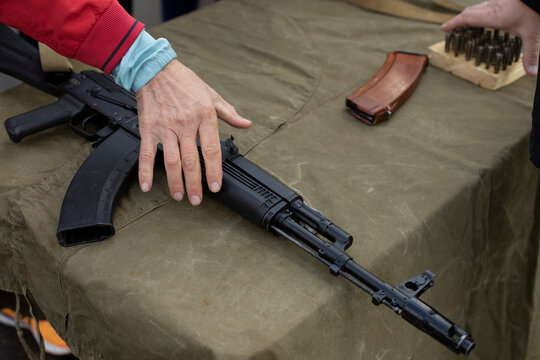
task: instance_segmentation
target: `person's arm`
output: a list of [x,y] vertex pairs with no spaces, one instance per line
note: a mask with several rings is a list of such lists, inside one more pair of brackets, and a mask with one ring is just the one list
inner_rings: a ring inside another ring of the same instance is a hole
[[143,29],[144,25],[129,15],[116,0],[86,0],[82,1],[64,0],[2,0],[0,8],[0,22],[17,29],[29,36],[47,45],[60,54],[99,68],[109,74],[119,62]]
[[[489,27],[510,31],[523,39],[523,66],[528,75],[538,75],[538,68],[540,41],[540,2],[531,0],[490,0],[467,8],[462,12],[441,26],[442,31],[450,31],[455,28],[464,26]],[[540,80],[538,78],[532,115],[533,119],[529,143],[531,161],[536,167],[540,168]]]
[[[177,57],[165,40],[152,38],[143,31],[144,25],[133,18],[114,0],[3,0],[0,10],[0,22],[7,24],[44,43],[61,54],[97,67],[108,73],[112,72],[117,82],[126,88],[137,92],[141,138],[139,169],[140,186],[143,191],[148,191],[152,185],[154,160],[158,143],[163,145],[166,172],[171,196],[180,201],[186,191],[192,205],[198,205],[202,199],[201,167],[199,162],[196,141],[199,137],[205,162],[208,185],[211,191],[220,191],[222,176],[218,124],[218,117],[235,127],[244,128],[249,127],[251,122],[237,114],[234,108],[222,98],[193,72],[173,58]],[[165,44],[168,49],[157,56],[152,50]]]
[[218,118],[237,128],[248,128],[252,122],[241,117],[231,105],[187,67],[174,59],[168,64],[148,83],[137,92],[141,141],[139,164],[139,180],[143,191],[149,189],[152,183],[153,167],[157,144],[163,144],[164,158],[170,192],[176,200],[181,200],[184,195],[183,175],[185,179],[185,190],[192,205],[197,205],[202,201],[201,169],[196,141],[199,137],[205,165],[207,182],[210,190],[216,192],[220,190],[222,179],[222,161],[218,127]]
[[537,11],[540,7],[539,1],[501,0],[489,0],[473,6],[468,7],[462,12],[441,26],[442,31],[451,31],[452,29],[464,26],[483,27],[490,27],[509,31],[521,37],[523,41],[523,66],[528,75],[536,75],[538,71],[538,67],[540,44],[540,15]]
[[[137,93],[141,141],[139,165],[139,180],[142,191],[148,191],[152,184],[154,160],[158,143],[163,144],[165,164],[170,192],[174,199],[181,200],[186,190],[191,204],[198,205],[202,199],[201,170],[196,142],[199,137],[205,163],[208,187],[215,192],[219,191],[222,177],[221,156],[217,119],[219,117],[231,125],[242,128],[248,127],[250,122],[238,115],[232,106],[225,101],[193,72],[175,59],[176,55],[167,40],[161,39],[156,40],[143,30],[112,74],[118,84]],[[184,188],[182,173],[185,179]]]
[[218,117],[233,126],[244,128],[249,126],[250,122],[238,115],[232,106],[225,101],[193,72],[176,60],[176,54],[166,39],[155,39],[143,30],[112,74],[118,84],[137,93],[141,139],[139,166],[139,180],[142,191],[148,191],[152,185],[154,161],[158,143],[163,144],[164,156],[169,188],[173,198],[180,201],[187,190],[190,203],[197,205],[202,201],[201,169],[196,141],[199,136],[205,163],[208,187],[215,192],[219,191],[222,177],[221,160],[221,153],[217,120]]

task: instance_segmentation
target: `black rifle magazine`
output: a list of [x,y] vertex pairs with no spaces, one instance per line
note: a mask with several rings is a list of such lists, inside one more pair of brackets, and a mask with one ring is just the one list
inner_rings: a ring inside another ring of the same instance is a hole
[[138,162],[140,139],[124,129],[120,128],[99,145],[90,155],[79,169],[72,180],[64,198],[60,215],[57,237],[59,244],[63,246],[71,246],[100,241],[112,236],[115,232],[112,220],[112,213],[117,199],[122,193],[121,189],[126,183],[126,179]]

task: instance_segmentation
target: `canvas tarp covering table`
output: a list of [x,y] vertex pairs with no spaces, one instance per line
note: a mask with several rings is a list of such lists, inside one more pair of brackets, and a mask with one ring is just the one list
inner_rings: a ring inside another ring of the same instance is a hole
[[[437,274],[435,285],[422,298],[473,335],[478,344],[470,359],[540,359],[539,305],[537,202],[538,171],[528,162],[528,137],[535,80],[528,77],[493,93],[429,66],[412,97],[390,120],[370,128],[349,115],[344,108],[344,98],[375,74],[391,50],[423,51],[443,37],[438,26],[369,13],[344,2],[323,0],[226,0],[149,30],[155,36],[169,39],[182,60],[255,124],[248,130],[235,130],[221,123],[221,137],[233,134],[242,153],[301,192],[310,203],[356,238],[349,251],[354,260],[393,285],[429,269]],[[58,246],[55,235],[61,203],[72,176],[91,151],[90,145],[63,125],[12,144],[4,132],[0,132],[0,288],[31,296],[81,359],[452,359],[457,356],[385,308],[372,306],[368,295],[341,278],[334,278],[322,265],[283,238],[273,236],[208,197],[197,207],[170,199],[162,167],[157,170],[153,190],[143,195],[133,177],[115,212],[116,236],[103,242],[68,248]],[[24,84],[0,95],[0,113],[3,119],[55,100]]]

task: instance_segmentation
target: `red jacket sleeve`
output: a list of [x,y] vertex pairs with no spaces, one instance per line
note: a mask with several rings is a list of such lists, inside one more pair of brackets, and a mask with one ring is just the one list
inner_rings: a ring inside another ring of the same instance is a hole
[[136,20],[127,13],[116,0],[0,0],[0,22],[18,29],[27,35],[47,45],[60,54],[99,68],[107,73],[111,72],[118,63],[145,26]]

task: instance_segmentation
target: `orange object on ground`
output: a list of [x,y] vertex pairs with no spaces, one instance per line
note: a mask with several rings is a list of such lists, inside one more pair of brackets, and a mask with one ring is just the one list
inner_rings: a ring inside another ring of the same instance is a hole
[[[59,336],[49,322],[45,320],[38,320],[39,324],[39,330],[44,341],[45,351],[50,354],[59,356],[60,355],[67,355],[71,354],[71,351],[67,345]],[[19,321],[20,327],[31,331],[35,339],[39,344],[39,336],[35,321],[32,317],[19,315]],[[0,323],[15,327],[16,318],[16,314],[14,310],[7,308],[0,309]]]

